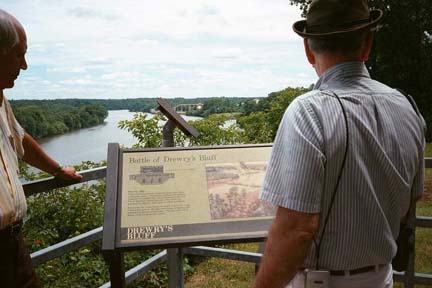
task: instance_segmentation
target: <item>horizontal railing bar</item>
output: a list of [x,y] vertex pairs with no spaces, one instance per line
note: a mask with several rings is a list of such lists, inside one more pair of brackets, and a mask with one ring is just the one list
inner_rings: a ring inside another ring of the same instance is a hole
[[431,285],[432,283],[432,274],[416,273],[415,274],[415,284],[426,285]]
[[432,217],[418,216],[417,215],[415,222],[415,226],[417,227],[428,228],[432,228]]
[[394,282],[404,282],[406,277],[405,274],[405,272],[401,272],[393,271],[393,278]]
[[59,257],[69,252],[77,249],[91,243],[102,239],[102,235],[103,227],[100,227],[74,237],[50,246],[46,248],[37,251],[31,254],[32,261],[35,266],[37,266],[55,258]]
[[182,248],[182,250],[185,254],[201,256],[220,258],[246,262],[250,262],[254,263],[259,264],[261,259],[262,255],[261,253],[257,253],[249,252],[234,250],[218,248],[209,247],[201,246],[192,247]]
[[[162,263],[166,261],[167,257],[167,251],[165,250],[136,266],[127,271],[125,274],[126,283],[128,284],[139,277],[142,276],[149,271],[155,268]],[[103,285],[98,288],[110,288],[111,286],[110,282],[108,282]]]
[[[432,284],[432,274],[415,273],[415,276],[413,280],[414,282],[414,284],[427,285],[428,285]],[[398,272],[394,271],[393,274],[393,280],[396,282],[404,282],[406,277],[404,272]]]
[[[53,189],[60,188],[72,185],[78,183],[64,180],[58,179],[54,177],[48,177],[50,178],[41,179],[25,183],[23,185],[26,196],[30,196],[38,193],[48,191]],[[87,182],[88,181],[101,179],[106,176],[106,166],[100,167],[83,171],[80,171],[80,174],[83,175],[83,179],[79,183]],[[432,168],[432,157],[426,157],[425,160],[425,168]]]
[[24,190],[26,197],[42,192],[45,192],[53,189],[65,187],[75,184],[87,182],[92,180],[96,180],[100,179],[105,178],[106,174],[106,166],[82,171],[78,172],[83,176],[82,180],[78,182],[74,181],[68,181],[52,177],[37,180],[25,183],[23,185]]

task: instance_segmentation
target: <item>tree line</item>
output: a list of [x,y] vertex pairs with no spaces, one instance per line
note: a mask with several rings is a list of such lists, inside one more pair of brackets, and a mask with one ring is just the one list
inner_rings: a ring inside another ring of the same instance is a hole
[[69,131],[93,126],[101,124],[108,115],[107,108],[97,104],[85,104],[76,106],[59,103],[55,100],[47,101],[27,100],[25,101],[10,101],[16,118],[25,130],[28,133],[37,139],[49,136],[63,134]]
[[[157,98],[129,98],[125,99],[66,99],[44,100],[9,100],[13,106],[38,105],[50,105],[54,104],[78,107],[85,105],[99,105],[108,110],[128,110],[132,112],[143,112],[150,113],[152,110],[157,108]],[[239,111],[241,104],[251,98],[243,97],[217,97],[195,98],[170,98],[165,100],[173,107],[180,104],[204,104],[203,110],[199,111],[191,111],[191,114],[195,114],[197,116],[207,116],[214,113],[231,112]]]
[[[108,115],[108,110],[128,110],[132,112],[140,112],[149,113],[157,108],[157,98],[138,98],[134,99],[66,99],[44,100],[10,100],[11,105],[17,119],[26,131],[31,135],[37,139],[49,136],[63,134],[69,131],[93,126],[101,124]],[[238,113],[243,112],[243,105],[249,101],[256,101],[249,98],[235,98],[219,97],[217,98],[196,98],[192,99],[180,98],[167,99],[168,103],[174,107],[180,104],[195,104],[200,103],[205,104],[201,110],[195,109],[188,112],[187,115],[204,117],[218,113]]]

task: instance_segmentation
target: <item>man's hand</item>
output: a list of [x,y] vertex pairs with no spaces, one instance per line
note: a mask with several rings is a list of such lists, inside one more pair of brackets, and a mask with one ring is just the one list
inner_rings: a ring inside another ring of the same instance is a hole
[[54,176],[57,178],[65,180],[74,181],[79,181],[82,179],[82,175],[78,174],[75,169],[74,167],[62,167]]
[[309,251],[315,234],[318,230],[319,224],[319,214],[312,214],[299,212],[285,208],[279,207],[277,211],[276,216],[270,229],[263,258],[253,288],[280,288],[284,287],[288,284],[303,265],[304,259]]
[[82,178],[82,176],[76,173],[75,169],[72,167],[61,167],[56,161],[46,154],[44,150],[40,146],[28,133],[25,133],[23,140],[23,145],[25,153],[22,159],[29,164],[58,178],[71,181],[80,181]]

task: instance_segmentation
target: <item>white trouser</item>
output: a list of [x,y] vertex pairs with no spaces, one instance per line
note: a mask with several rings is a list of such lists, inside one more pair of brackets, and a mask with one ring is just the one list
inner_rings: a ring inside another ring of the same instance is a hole
[[[363,273],[356,274],[351,276],[330,276],[329,284],[329,288],[348,288],[346,287],[355,288],[393,288],[393,271],[391,265],[389,265],[382,267],[377,271],[371,271]],[[305,288],[304,283],[305,283],[304,274],[300,271],[289,284],[285,288]]]

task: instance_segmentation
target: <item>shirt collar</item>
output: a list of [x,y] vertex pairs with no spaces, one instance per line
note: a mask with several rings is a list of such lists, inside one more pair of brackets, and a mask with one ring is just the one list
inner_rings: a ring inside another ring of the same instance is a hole
[[339,81],[346,78],[359,77],[365,77],[370,78],[369,72],[368,72],[364,62],[356,61],[348,61],[350,62],[345,62],[336,65],[330,68],[322,74],[314,86],[314,90],[322,90],[327,88],[331,82],[335,81]]

